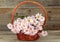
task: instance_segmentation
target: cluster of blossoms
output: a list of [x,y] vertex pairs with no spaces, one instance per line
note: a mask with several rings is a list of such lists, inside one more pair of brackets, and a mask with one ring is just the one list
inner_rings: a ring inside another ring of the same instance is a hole
[[7,24],[7,26],[10,30],[11,29],[12,32],[15,33],[20,33],[20,31],[25,34],[28,35],[33,35],[37,34],[37,33],[39,30],[43,32],[39,33],[43,36],[46,36],[47,34],[47,32],[46,31],[42,31],[43,29],[42,25],[43,25],[45,18],[41,15],[43,14],[38,14],[40,13],[37,14],[33,16],[29,16],[24,18],[25,19],[17,18],[12,25],[11,23]]

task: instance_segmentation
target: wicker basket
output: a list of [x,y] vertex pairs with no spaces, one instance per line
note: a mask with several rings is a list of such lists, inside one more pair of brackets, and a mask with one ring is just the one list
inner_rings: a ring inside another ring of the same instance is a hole
[[[40,7],[40,8],[43,12],[45,17],[45,20],[43,26],[44,27],[46,23],[47,17],[47,13],[45,9],[40,3],[32,1],[22,1],[24,2],[20,2],[14,9],[12,13],[12,21],[11,21],[13,25],[14,19],[14,14],[15,14],[17,9],[18,9],[19,6],[29,3],[35,4]],[[36,35],[32,36],[24,34],[20,32],[21,33],[16,34],[18,39],[21,40],[30,40],[28,41],[34,40],[36,40],[41,37],[38,35],[38,32]]]

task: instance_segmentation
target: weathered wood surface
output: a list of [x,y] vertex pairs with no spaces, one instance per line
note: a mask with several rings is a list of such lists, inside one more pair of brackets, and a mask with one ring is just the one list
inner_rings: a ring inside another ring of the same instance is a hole
[[21,41],[17,39],[16,35],[9,31],[0,31],[0,42],[60,42],[60,30],[57,31],[57,30],[53,31],[48,31],[48,36],[44,37],[42,37],[39,39],[35,41]]
[[[0,0],[0,8],[14,8],[19,2],[26,1],[24,0],[8,0],[10,1],[6,0]],[[35,1],[42,3],[44,6],[60,6],[60,0],[32,0]],[[33,4],[32,6],[34,6]]]
[[[25,0],[8,0],[10,1],[6,0],[0,0],[0,8],[13,8],[19,3],[23,1],[27,1]],[[36,1],[41,3],[45,5],[46,4],[44,0],[33,0],[31,1]],[[29,4],[28,6],[30,6]],[[34,6],[33,4],[32,6]],[[26,7],[26,6],[25,5],[25,7]]]

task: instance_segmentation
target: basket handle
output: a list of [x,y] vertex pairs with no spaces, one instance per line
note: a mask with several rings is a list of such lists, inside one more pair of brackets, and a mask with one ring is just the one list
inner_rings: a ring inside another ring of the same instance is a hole
[[10,19],[12,19],[11,23],[13,24],[14,20],[14,14],[15,14],[18,7],[25,4],[29,3],[36,4],[38,7],[39,5],[39,8],[43,11],[45,18],[45,20],[43,26],[45,26],[47,18],[47,12],[45,8],[43,7],[45,6],[40,5],[42,4],[34,1],[24,1],[22,2],[21,2],[18,4],[17,5],[14,9],[12,13],[12,18]]

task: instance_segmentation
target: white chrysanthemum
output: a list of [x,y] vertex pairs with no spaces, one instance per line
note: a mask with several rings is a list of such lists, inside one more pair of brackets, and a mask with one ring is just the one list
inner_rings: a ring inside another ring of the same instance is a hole
[[28,30],[29,29],[31,31],[35,30],[34,29],[34,27],[29,24]]
[[41,34],[43,36],[47,36],[48,35],[47,31],[42,31]]
[[17,18],[17,22],[21,22],[22,19],[21,18]]
[[40,19],[42,15],[42,14],[37,13],[36,16],[37,19]]
[[32,27],[29,23],[29,27],[23,29],[24,34],[30,35],[33,30],[34,30],[33,25]]
[[17,28],[17,24],[15,24],[14,23],[13,28]]
[[17,24],[17,23],[16,19],[13,24],[13,25]]
[[38,28],[37,26],[38,30],[43,30],[42,26],[38,26]]
[[23,30],[23,33],[29,35],[30,35],[31,31],[30,30],[26,28],[26,29]]
[[27,21],[25,22],[32,23],[33,23],[33,19],[29,16],[28,18],[27,16]]
[[28,25],[25,21],[22,21],[21,24],[22,29],[27,28],[27,24]]
[[41,21],[39,22],[40,26],[41,26],[45,23]]
[[35,19],[35,16],[32,15],[31,18],[34,19]]
[[11,29],[12,32],[16,34],[17,33],[19,33],[19,29],[18,31],[15,27],[14,29]]
[[38,20],[37,22],[35,18],[33,21],[33,24],[37,26],[38,22]]
[[38,31],[38,29],[37,28],[30,25],[29,26],[29,30],[31,31],[30,35],[35,35]]
[[26,24],[24,25],[28,24],[27,18],[24,18],[22,21],[22,23]]
[[41,21],[44,21],[46,19],[41,15],[43,14],[38,14],[40,13],[36,14],[36,18]]
[[40,21],[44,22],[45,18],[46,17],[41,16]]
[[33,35],[37,34],[38,30],[34,30],[30,32],[32,33],[29,35]]
[[10,30],[14,33],[19,33],[21,28],[20,27],[18,22],[16,21],[14,21],[13,27],[14,28]]
[[21,32],[22,28],[19,24],[16,29],[18,29],[19,32],[20,30]]
[[13,29],[13,27],[11,23],[10,23],[8,25],[7,23],[7,27],[10,29]]
[[16,19],[13,24],[14,28],[18,28],[16,27],[22,23],[20,21],[19,23]]

